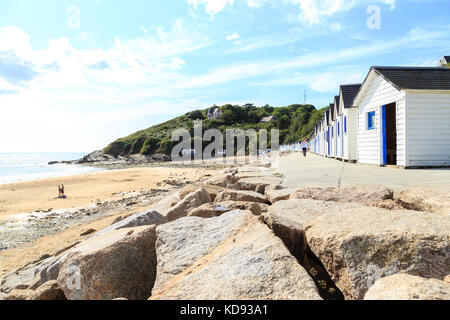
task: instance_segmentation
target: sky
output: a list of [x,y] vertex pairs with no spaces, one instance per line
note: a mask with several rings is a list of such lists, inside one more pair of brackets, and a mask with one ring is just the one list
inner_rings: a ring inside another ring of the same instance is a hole
[[306,91],[306,102],[321,108],[327,106],[338,93],[339,85],[363,82],[371,66],[436,66],[443,55],[450,55],[450,0],[173,0],[169,1],[153,0],[0,0],[0,152],[87,152],[105,147],[111,141],[193,110],[227,103],[281,106],[304,102]]

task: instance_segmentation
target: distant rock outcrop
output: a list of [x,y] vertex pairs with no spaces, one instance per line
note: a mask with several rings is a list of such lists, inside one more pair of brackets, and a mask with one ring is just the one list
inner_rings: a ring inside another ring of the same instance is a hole
[[60,164],[67,164],[90,165],[106,166],[109,165],[143,165],[150,164],[158,162],[167,162],[172,160],[169,156],[160,154],[156,154],[149,156],[139,154],[135,154],[126,156],[119,156],[115,157],[111,155],[105,153],[101,150],[93,152],[82,158],[77,160],[67,161],[51,161],[48,163],[49,165]]

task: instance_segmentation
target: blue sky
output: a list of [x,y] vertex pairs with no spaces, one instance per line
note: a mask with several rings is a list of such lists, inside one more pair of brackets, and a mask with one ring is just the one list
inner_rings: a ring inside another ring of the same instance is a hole
[[[329,104],[338,92],[339,84],[362,82],[371,65],[395,65],[436,66],[443,55],[450,55],[450,0],[174,0],[170,1],[150,0],[117,1],[109,0],[0,0],[0,106],[2,114],[0,120],[1,152],[36,151],[89,151],[103,147],[110,141],[195,109],[208,107],[214,104],[239,103],[280,106],[303,102],[303,91],[307,91],[307,102],[320,108]],[[373,19],[378,9],[380,19]]]

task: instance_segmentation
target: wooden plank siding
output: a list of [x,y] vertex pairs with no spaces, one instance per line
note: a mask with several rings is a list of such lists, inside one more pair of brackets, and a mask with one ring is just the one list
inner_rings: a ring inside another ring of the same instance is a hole
[[408,139],[408,160],[407,167],[434,166],[450,166],[450,92],[444,93],[421,92],[407,91],[407,98],[408,103],[407,110],[408,117],[407,121]]

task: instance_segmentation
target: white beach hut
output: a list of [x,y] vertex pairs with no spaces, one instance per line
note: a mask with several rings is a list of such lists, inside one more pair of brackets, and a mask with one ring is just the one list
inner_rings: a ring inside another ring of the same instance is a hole
[[331,134],[332,148],[332,157],[335,158],[337,157],[337,113],[339,102],[339,96],[335,96],[333,105],[332,110]]
[[340,158],[345,161],[356,162],[357,160],[357,134],[358,112],[357,108],[352,108],[353,102],[361,87],[361,84],[351,84],[340,86],[339,104],[341,113],[340,122],[340,137],[339,141],[340,147]]
[[353,103],[358,111],[358,135],[357,140],[358,162],[367,164],[386,165],[395,165],[406,168],[415,167],[425,167],[450,166],[450,69],[444,68],[396,67],[372,67]]
[[343,159],[343,149],[342,128],[342,109],[343,107],[340,101],[340,96],[336,96],[334,100],[338,99],[337,104],[335,101],[335,142],[334,140],[335,146],[335,158],[340,160]]

